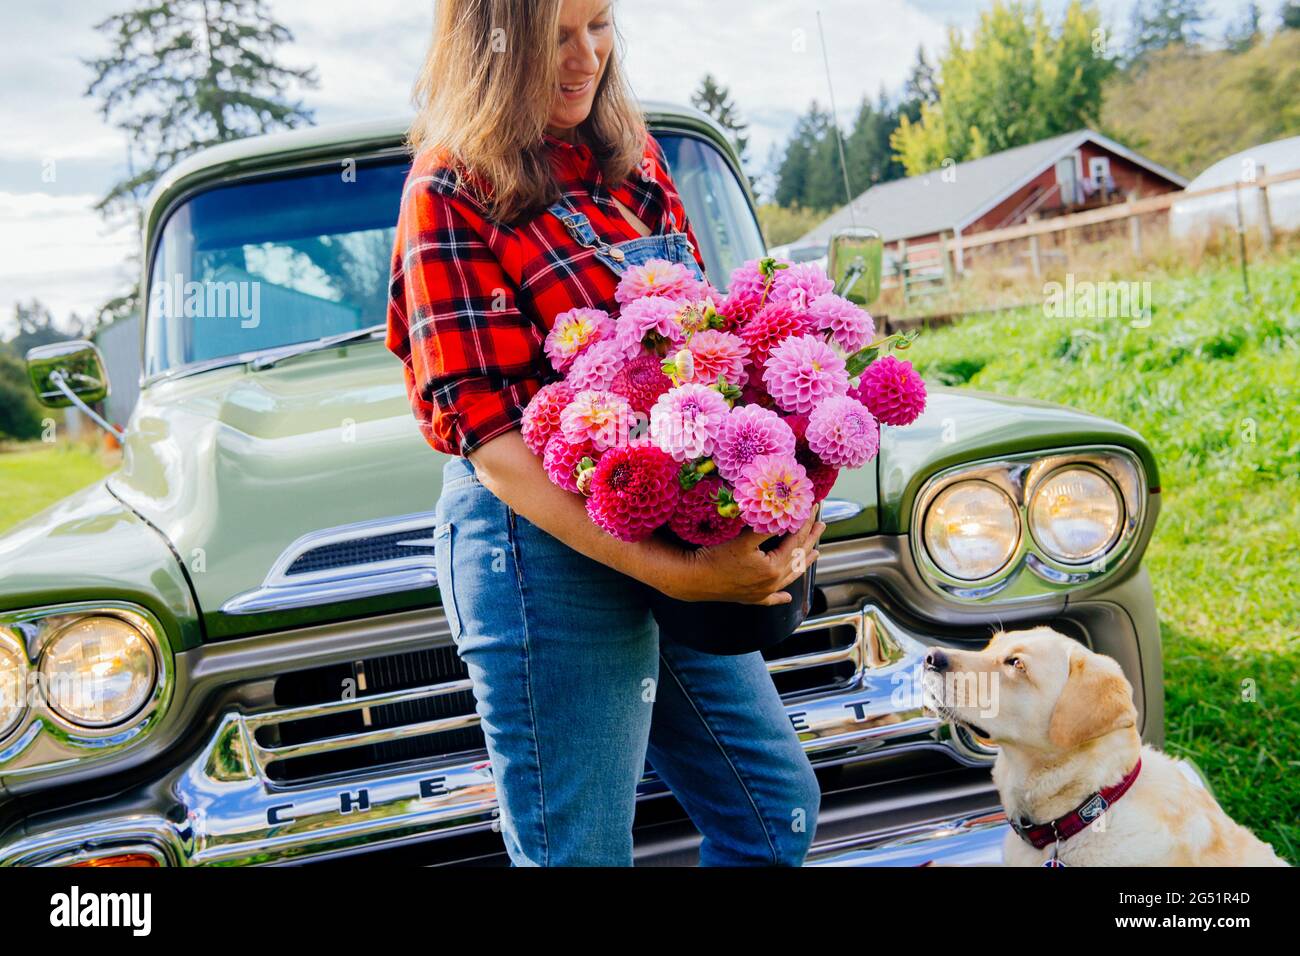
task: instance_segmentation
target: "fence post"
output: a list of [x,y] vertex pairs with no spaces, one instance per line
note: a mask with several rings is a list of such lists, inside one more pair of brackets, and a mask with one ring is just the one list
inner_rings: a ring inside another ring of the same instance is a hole
[[909,302],[908,287],[908,278],[907,243],[905,238],[900,238],[898,242],[898,266],[903,296],[904,307],[906,308]]
[[1034,271],[1034,278],[1036,279],[1041,277],[1043,273],[1043,264],[1038,254],[1038,234],[1036,233],[1029,237],[1029,262],[1030,266]]
[[[1268,249],[1272,247],[1274,240],[1274,236],[1267,185],[1261,182],[1257,189],[1258,203],[1258,211],[1260,223],[1261,236],[1264,247]],[[1266,178],[1266,167],[1262,164],[1257,167],[1258,181]]]
[[1140,258],[1142,254],[1142,243],[1140,217],[1136,214],[1131,212],[1131,207],[1135,201],[1131,196],[1127,201],[1130,206],[1129,229],[1130,233],[1131,249],[1134,258]]

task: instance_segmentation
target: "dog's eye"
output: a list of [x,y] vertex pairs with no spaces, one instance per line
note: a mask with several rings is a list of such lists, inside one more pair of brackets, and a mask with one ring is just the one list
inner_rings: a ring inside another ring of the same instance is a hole
[[1019,656],[1011,655],[1003,662],[1007,665],[1021,671],[1025,671],[1025,665],[1022,659]]

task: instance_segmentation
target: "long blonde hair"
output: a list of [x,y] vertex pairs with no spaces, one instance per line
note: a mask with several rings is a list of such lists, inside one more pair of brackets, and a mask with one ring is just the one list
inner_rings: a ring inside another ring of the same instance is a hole
[[[558,200],[560,193],[554,181],[543,140],[558,81],[557,60],[558,23],[562,0],[437,0],[433,40],[413,90],[417,113],[407,138],[413,154],[436,148],[452,157],[462,179],[495,220],[512,225]],[[642,114],[632,98],[621,68],[621,38],[610,54],[588,118],[576,129],[579,137],[593,152],[607,181],[617,183],[628,177],[644,156],[646,131]]]

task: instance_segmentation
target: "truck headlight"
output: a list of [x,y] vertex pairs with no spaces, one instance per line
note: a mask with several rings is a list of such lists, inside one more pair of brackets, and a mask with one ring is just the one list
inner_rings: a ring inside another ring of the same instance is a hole
[[59,716],[72,723],[89,728],[107,727],[122,722],[140,710],[151,697],[157,680],[157,663],[151,642],[136,628],[121,618],[105,615],[93,615],[76,620],[53,636],[41,656],[40,669],[44,693],[50,706]]
[[928,554],[937,567],[951,577],[967,581],[975,581],[990,577],[1006,566],[1018,549],[1020,538],[1020,522],[1017,506],[999,487],[983,480],[963,480],[950,485],[936,496],[924,519],[924,541]]
[[4,738],[18,722],[25,708],[26,665],[21,655],[3,643],[0,643],[0,739]]
[[1050,557],[1068,564],[1086,563],[1108,551],[1123,527],[1124,509],[1119,493],[1112,481],[1099,472],[1087,467],[1067,466],[1052,473],[1040,482],[1030,503],[1028,517],[1030,530],[1039,547]]

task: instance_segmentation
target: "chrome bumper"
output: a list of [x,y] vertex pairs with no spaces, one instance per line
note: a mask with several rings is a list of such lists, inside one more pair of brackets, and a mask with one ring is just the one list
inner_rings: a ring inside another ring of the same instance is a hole
[[[392,768],[289,787],[274,781],[266,768],[301,751],[259,743],[257,729],[279,721],[375,705],[374,698],[358,698],[309,707],[227,711],[195,758],[135,794],[77,807],[0,846],[0,866],[65,864],[106,852],[146,852],[168,866],[269,864],[304,861],[478,831],[494,826],[497,810],[490,766],[481,752],[398,770]],[[771,662],[773,672],[811,666],[834,654],[855,662],[855,677],[841,686],[787,698],[786,711],[814,766],[850,763],[921,750],[945,753],[954,767],[988,767],[995,754],[923,709],[919,680],[922,658],[934,640],[908,631],[874,605],[856,611],[817,618],[804,627],[853,626],[856,636],[850,647]],[[872,833],[869,816],[852,839],[814,849],[811,865],[914,864],[928,853],[946,858],[987,861],[997,825],[988,819],[946,821],[901,832]],[[355,745],[357,735],[311,743],[313,751]],[[640,797],[652,797],[665,789],[652,773],[639,786]],[[437,694],[441,685],[414,689],[413,694]]]

